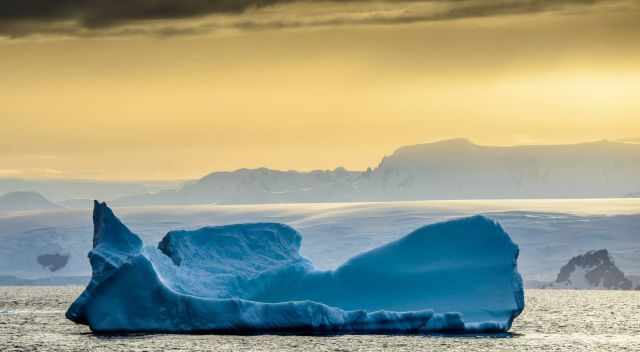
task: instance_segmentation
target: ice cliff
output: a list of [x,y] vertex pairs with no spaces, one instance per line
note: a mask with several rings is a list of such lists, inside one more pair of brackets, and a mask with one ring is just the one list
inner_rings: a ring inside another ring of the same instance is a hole
[[66,315],[72,321],[88,325],[94,332],[202,332],[225,333],[283,332],[306,333],[367,333],[506,332],[525,306],[522,281],[517,269],[518,248],[497,223],[479,216],[425,226],[396,241],[356,256],[333,271],[319,271],[299,253],[302,236],[288,225],[272,223],[243,224],[204,228],[193,231],[173,231],[168,233],[157,247],[144,247],[140,238],[119,221],[106,204],[96,202],[94,209],[94,246],[88,255],[94,274],[89,285],[68,310]]

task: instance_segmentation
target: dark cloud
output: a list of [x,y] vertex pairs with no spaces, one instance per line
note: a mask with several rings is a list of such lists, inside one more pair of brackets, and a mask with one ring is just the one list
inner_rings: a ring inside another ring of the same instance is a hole
[[268,6],[288,0],[4,0],[0,6],[0,20],[30,20],[40,21],[73,20],[78,21],[81,25],[92,28],[112,25],[128,21],[163,19],[175,19],[193,17],[216,13],[240,13],[251,7],[261,7]]
[[[250,9],[259,9],[279,4],[291,3],[320,4],[359,4],[380,3],[380,0],[340,0],[331,2],[323,0],[116,0],[3,0],[0,4],[0,36],[19,37],[33,34],[79,36],[150,34],[163,36],[196,34],[223,28],[260,29],[355,24],[397,24],[516,14],[523,14],[557,10],[569,7],[590,7],[602,3],[622,2],[622,0],[413,0],[401,1],[387,0],[382,3],[398,7],[396,11],[385,12],[364,10],[360,13],[325,15],[321,17],[295,15],[287,16],[285,7],[281,17],[266,20],[245,16],[236,21],[200,23],[192,26],[171,26],[171,20],[195,18],[217,14],[236,15],[240,17]],[[403,11],[403,7],[416,4],[431,4],[445,6],[437,11]],[[127,28],[133,24],[135,28]]]
[[592,6],[598,3],[609,2],[614,2],[611,0],[548,0],[519,1],[492,1],[476,2],[453,8],[442,15],[442,19],[455,19],[471,17],[480,17],[501,15],[535,13],[562,9],[568,6]]
[[314,26],[328,26],[354,24],[387,25],[451,20],[506,15],[514,15],[559,10],[574,7],[587,7],[606,2],[613,3],[619,0],[501,0],[483,0],[479,1],[467,0],[435,0],[427,1],[413,0],[413,2],[449,3],[453,6],[446,10],[421,13],[413,13],[409,11],[388,14],[376,12],[359,14],[359,16],[318,19],[285,19],[277,21],[261,22],[249,20],[236,23],[236,27],[246,29],[271,29]]

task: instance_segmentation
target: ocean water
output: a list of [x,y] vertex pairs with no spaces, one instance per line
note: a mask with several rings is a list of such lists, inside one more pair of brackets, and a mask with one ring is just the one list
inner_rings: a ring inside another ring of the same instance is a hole
[[64,318],[64,311],[81,291],[82,287],[0,287],[0,351],[243,351],[493,351],[640,351],[640,291],[580,291],[558,290],[526,290],[526,309],[516,321],[510,333],[497,336],[407,336],[356,335],[324,336],[290,336],[268,335],[246,336],[198,335],[168,335],[94,336],[86,326],[76,325]]

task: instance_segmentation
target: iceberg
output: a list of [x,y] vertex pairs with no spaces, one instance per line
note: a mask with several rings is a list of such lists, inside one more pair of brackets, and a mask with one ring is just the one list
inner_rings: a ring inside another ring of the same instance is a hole
[[302,237],[296,230],[284,224],[272,223],[241,224],[202,228],[194,231],[171,231],[155,246],[144,246],[143,241],[120,221],[105,203],[95,202],[93,214],[94,230],[93,248],[88,255],[92,270],[92,278],[85,290],[68,309],[66,317],[77,323],[88,325],[92,331],[100,333],[157,332],[182,333],[222,333],[245,334],[263,332],[317,334],[354,333],[494,333],[507,331],[524,307],[524,291],[521,277],[517,270],[518,247],[500,225],[482,216],[469,217],[425,226],[395,241],[356,256],[334,270],[321,272],[299,253]]

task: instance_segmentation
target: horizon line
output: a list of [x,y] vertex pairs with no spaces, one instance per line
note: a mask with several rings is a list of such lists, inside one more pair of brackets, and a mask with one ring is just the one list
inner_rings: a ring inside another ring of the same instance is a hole
[[633,145],[640,144],[640,138],[604,139],[570,143],[551,143],[547,144],[543,143],[537,144],[532,143],[514,144],[480,144],[469,138],[463,137],[453,137],[419,143],[399,146],[394,149],[390,154],[383,155],[378,165],[364,169],[349,169],[343,166],[339,165],[332,169],[310,168],[293,169],[277,168],[273,168],[265,165],[250,167],[243,167],[232,169],[221,169],[211,171],[199,176],[180,178],[155,179],[135,178],[128,179],[108,178],[93,178],[65,177],[62,175],[52,177],[42,176],[23,176],[16,174],[0,175],[0,181],[53,182],[78,182],[114,184],[125,184],[129,183],[142,184],[173,183],[183,183],[196,181],[216,173],[231,173],[245,170],[252,171],[265,169],[266,170],[281,172],[297,172],[301,173],[320,172],[335,172],[342,168],[345,172],[364,173],[371,169],[378,168],[383,160],[401,150],[407,148],[438,144],[453,143],[468,144],[475,147],[496,148],[515,148],[538,147],[557,147],[582,145],[603,143],[618,144],[626,144]]

